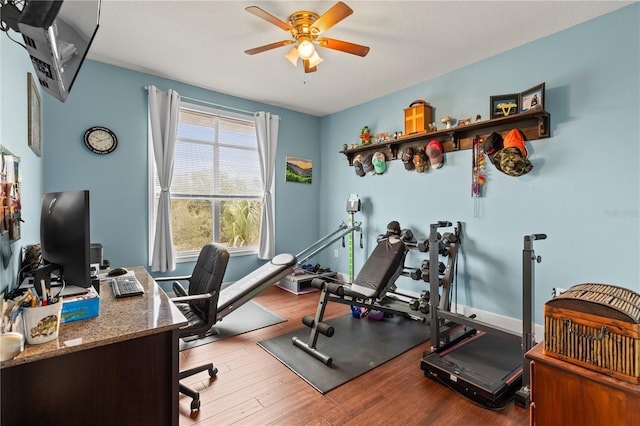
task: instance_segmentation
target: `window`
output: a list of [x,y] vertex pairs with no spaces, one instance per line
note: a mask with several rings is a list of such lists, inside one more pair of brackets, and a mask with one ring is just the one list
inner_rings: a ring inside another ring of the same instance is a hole
[[[172,185],[170,189],[171,199],[173,239],[177,261],[194,261],[203,245],[212,242],[217,242],[226,246],[231,253],[256,253],[259,239],[263,191],[262,187],[255,129],[253,117],[229,113],[191,104],[181,103],[177,137]],[[152,214],[155,220],[160,189],[154,165],[153,179],[154,185]]]

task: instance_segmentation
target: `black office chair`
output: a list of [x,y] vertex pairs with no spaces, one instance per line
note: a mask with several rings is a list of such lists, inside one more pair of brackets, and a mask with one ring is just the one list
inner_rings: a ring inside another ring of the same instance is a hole
[[[154,280],[159,281],[174,281],[173,289],[177,297],[171,299],[186,317],[189,323],[178,331],[180,337],[196,336],[203,337],[215,333],[212,328],[216,322],[219,294],[229,258],[229,253],[224,246],[217,244],[207,244],[202,248],[191,276],[177,277],[160,277]],[[216,375],[217,369],[210,363],[179,372],[180,380],[203,371],[208,370],[210,378]],[[200,406],[199,392],[180,384],[179,388],[180,392],[192,398],[191,409],[196,411]],[[188,293],[178,281],[189,281]]]

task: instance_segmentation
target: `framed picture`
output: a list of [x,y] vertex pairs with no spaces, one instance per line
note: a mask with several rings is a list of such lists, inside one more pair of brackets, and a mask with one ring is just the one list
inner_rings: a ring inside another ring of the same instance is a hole
[[490,119],[493,119],[517,114],[519,110],[519,101],[520,97],[518,93],[512,94],[490,96]]
[[34,79],[31,73],[28,73],[28,145],[39,158],[42,152],[42,141],[41,118],[41,108],[40,97],[38,89]]
[[545,87],[545,83],[541,84],[533,87],[525,91],[520,94],[520,112],[525,112],[537,109],[544,109]]
[[286,156],[286,171],[285,180],[288,182],[295,182],[307,184],[312,184],[312,160],[289,156]]

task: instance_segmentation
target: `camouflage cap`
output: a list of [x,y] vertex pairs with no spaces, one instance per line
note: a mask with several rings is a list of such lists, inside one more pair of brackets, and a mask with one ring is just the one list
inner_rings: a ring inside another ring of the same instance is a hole
[[523,155],[521,150],[517,147],[508,147],[497,152],[494,157],[494,164],[498,170],[507,175],[517,177],[526,174],[532,170],[533,166],[529,160]]

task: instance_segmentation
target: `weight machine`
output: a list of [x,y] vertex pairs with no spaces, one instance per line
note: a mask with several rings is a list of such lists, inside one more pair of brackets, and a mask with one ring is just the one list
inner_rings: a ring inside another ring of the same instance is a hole
[[[365,312],[378,311],[384,314],[399,315],[424,322],[429,320],[429,301],[442,309],[450,309],[450,293],[451,275],[456,263],[459,227],[455,234],[450,232],[448,237],[436,242],[431,246],[416,242],[408,232],[398,230],[398,235],[389,233],[379,236],[377,245],[354,281],[346,284],[323,279],[313,279],[311,285],[321,290],[319,301],[315,316],[305,315],[302,319],[303,324],[312,329],[307,342],[297,337],[292,338],[292,344],[330,367],[332,363],[331,356],[319,351],[316,346],[320,334],[330,337],[334,334],[335,329],[323,321],[325,309],[329,301],[366,309]],[[409,276],[414,279],[419,279],[415,271],[405,267],[405,259],[407,252],[412,249],[423,251],[431,250],[435,255],[436,261],[431,263],[433,267],[428,269],[433,273],[428,275],[430,281],[431,291],[425,292],[418,298],[412,298],[397,293],[395,282],[399,276]],[[449,258],[447,265],[442,270],[436,257],[440,254],[446,254]]]

